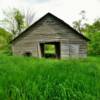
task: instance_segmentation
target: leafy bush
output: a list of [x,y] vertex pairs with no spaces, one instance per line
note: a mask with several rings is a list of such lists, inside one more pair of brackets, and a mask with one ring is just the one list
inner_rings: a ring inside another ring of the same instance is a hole
[[0,53],[7,54],[11,54],[11,47],[10,42],[12,37],[11,33],[10,33],[4,29],[2,28],[0,28]]
[[89,44],[88,45],[88,54],[91,55],[100,55],[100,18],[94,21],[94,23],[90,24],[89,25],[88,23],[83,31],[83,33],[85,33],[90,40]]

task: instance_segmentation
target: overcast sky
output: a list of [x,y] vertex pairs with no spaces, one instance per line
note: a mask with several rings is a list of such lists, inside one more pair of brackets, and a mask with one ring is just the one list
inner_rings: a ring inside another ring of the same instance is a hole
[[79,15],[78,15],[81,10],[85,10],[86,11],[86,15],[88,19],[89,22],[91,22],[96,18],[100,17],[100,0],[0,0],[0,19],[2,19],[3,18],[2,13],[2,9],[6,9],[15,7],[18,8],[25,10],[31,9],[31,11],[36,12],[37,12],[35,18],[38,18],[45,14],[45,13],[50,12],[54,14],[65,21],[70,24],[75,20],[79,18]]

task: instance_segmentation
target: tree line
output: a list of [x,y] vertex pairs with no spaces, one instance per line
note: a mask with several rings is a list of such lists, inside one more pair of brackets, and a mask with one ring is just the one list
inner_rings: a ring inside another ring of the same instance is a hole
[[[0,53],[12,54],[11,53],[11,47],[10,42],[14,37],[18,36],[21,32],[27,28],[33,23],[34,19],[35,13],[32,13],[29,11],[26,13],[18,9],[14,8],[15,9],[12,9],[8,11],[3,11],[4,17],[1,21],[0,19],[0,25],[4,27],[2,28],[0,28]],[[88,45],[88,55],[100,55],[100,18],[96,19],[92,24],[88,23],[86,16],[86,12],[84,10],[79,13],[81,17],[80,18],[80,19],[73,22],[73,28],[77,30],[79,32],[84,35],[91,40],[89,42]]]

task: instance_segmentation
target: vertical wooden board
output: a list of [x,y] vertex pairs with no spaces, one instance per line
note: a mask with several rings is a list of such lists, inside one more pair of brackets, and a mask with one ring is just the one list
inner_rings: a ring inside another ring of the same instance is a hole
[[41,42],[37,42],[37,56],[38,58],[42,58],[41,50],[40,43]]
[[68,58],[69,56],[69,44],[65,43],[61,43],[61,58]]
[[[38,46],[36,42],[35,42],[33,43],[32,44],[30,49],[29,49],[32,53],[33,58],[34,57],[38,57],[38,53],[37,49],[38,51]],[[27,49],[28,49],[28,48],[27,47]]]
[[70,44],[69,47],[70,57],[78,57],[79,55],[79,44]]

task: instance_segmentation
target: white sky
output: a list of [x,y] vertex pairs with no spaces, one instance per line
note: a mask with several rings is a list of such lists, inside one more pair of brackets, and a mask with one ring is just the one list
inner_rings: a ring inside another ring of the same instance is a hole
[[89,22],[91,22],[96,18],[100,17],[100,0],[0,0],[0,19],[3,19],[2,13],[2,9],[6,9],[15,7],[18,8],[25,10],[31,9],[31,11],[36,12],[36,14],[35,19],[36,19],[44,15],[45,13],[50,12],[54,14],[65,21],[70,24],[77,19],[79,19],[79,15],[78,15],[81,10],[85,10],[86,11],[86,15],[88,19]]

